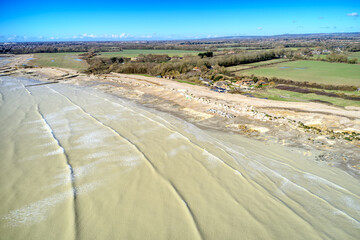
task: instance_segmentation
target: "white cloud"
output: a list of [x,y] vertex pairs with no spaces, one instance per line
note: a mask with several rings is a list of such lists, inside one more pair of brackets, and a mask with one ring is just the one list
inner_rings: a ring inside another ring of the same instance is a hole
[[90,34],[84,33],[84,34],[72,36],[72,39],[99,39],[99,40],[103,39],[107,40],[112,39],[118,39],[116,40],[125,39],[132,39],[136,38],[143,39],[150,39],[154,38],[154,35],[150,34],[144,35],[134,35],[126,33],[114,34],[106,34],[100,35]]
[[109,36],[110,35],[105,34],[104,36],[99,36],[103,38],[107,38],[109,37],[117,39],[118,38],[127,38],[131,37],[131,35],[124,33],[119,34],[121,35],[115,34],[113,34]]
[[[85,33],[81,35],[75,35],[71,38],[76,39],[80,38],[78,39],[91,38],[95,38],[99,37],[93,34],[89,34]],[[56,39],[58,39],[57,37]]]
[[258,27],[257,30],[262,30],[263,28],[262,27]]
[[20,40],[18,39],[24,40],[22,39],[24,38],[17,35],[11,35],[13,36],[9,36],[8,39],[9,40],[11,41],[16,40]]
[[348,13],[347,16],[357,17],[360,15],[356,12],[352,12],[354,13]]

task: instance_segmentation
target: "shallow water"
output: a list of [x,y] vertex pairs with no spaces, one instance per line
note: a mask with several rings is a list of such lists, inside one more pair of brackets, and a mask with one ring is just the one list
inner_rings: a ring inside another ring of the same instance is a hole
[[35,82],[28,79],[0,77],[0,162],[0,239],[357,239],[360,234],[360,182],[341,170],[310,161],[301,154],[293,150],[244,138],[239,135],[203,130],[165,113],[158,112],[87,88],[59,84],[25,87]]
[[0,57],[0,67],[1,67],[9,63],[9,58],[7,57]]

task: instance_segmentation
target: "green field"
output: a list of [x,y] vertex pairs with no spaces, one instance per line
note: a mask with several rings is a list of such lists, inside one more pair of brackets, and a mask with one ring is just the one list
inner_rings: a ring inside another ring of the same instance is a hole
[[67,68],[77,70],[85,70],[88,66],[86,62],[82,60],[80,61],[78,54],[81,54],[81,52],[69,52],[67,53],[40,53],[34,54],[34,59],[29,61],[29,64],[35,66],[48,67],[52,67]]
[[285,61],[285,59],[274,59],[270,60],[258,62],[247,64],[242,64],[225,68],[229,71],[234,72],[244,69],[245,69],[256,66],[262,66],[264,65],[276,63]]
[[282,101],[303,102],[315,101],[318,100],[328,102],[336,106],[342,106],[340,107],[351,106],[356,106],[360,107],[360,101],[357,101],[345,99],[326,96],[318,95],[311,93],[307,94],[290,91],[277,89],[273,88],[267,88],[269,89],[265,89],[257,91],[253,94],[253,95],[260,98],[266,98],[274,100]]
[[360,63],[360,52],[352,52],[349,54],[349,58],[353,59],[354,58],[358,59],[358,63]]
[[221,47],[216,49],[218,50],[222,50],[220,51],[225,50],[240,49],[241,49],[245,50],[251,47],[232,47],[228,46],[230,47]]
[[243,69],[247,69],[247,68],[251,67],[251,66],[244,64],[240,64],[242,65],[231,66],[233,67],[227,67],[226,69],[231,72],[235,72]]
[[201,52],[197,51],[177,50],[161,50],[141,49],[126,49],[120,52],[103,52],[99,53],[100,58],[101,57],[126,57],[130,58],[132,57],[136,57],[140,54],[145,54],[163,55],[165,54],[171,57],[176,56],[183,57],[181,56],[188,55],[196,55]]
[[275,77],[297,81],[304,81],[313,82],[321,84],[341,85],[345,85],[360,86],[360,65],[356,64],[335,63],[316,61],[296,61],[292,62],[282,63],[266,67],[252,69],[243,71],[240,73],[250,75],[252,74],[260,76],[271,77]]
[[245,65],[250,66],[261,66],[269,64],[277,63],[282,62],[287,60],[285,59],[274,59],[270,60],[258,62],[247,64]]
[[290,50],[294,50],[294,51],[307,48],[312,49],[312,50],[316,48],[313,47],[286,47],[281,49]]
[[326,59],[329,54],[321,54],[317,55],[313,55],[312,57],[309,58],[314,59],[318,59],[316,60],[322,59]]

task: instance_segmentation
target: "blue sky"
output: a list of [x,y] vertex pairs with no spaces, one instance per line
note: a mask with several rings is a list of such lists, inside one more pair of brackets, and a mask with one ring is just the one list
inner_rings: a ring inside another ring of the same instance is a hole
[[152,40],[167,39],[191,39],[222,36],[243,36],[312,33],[349,32],[360,32],[360,1],[335,1],[331,0],[325,1],[233,1],[207,0],[191,1],[187,0],[174,2],[166,1],[114,1],[70,0],[57,1],[1,0],[0,21],[0,41],[43,41],[66,40],[123,40],[146,39]]

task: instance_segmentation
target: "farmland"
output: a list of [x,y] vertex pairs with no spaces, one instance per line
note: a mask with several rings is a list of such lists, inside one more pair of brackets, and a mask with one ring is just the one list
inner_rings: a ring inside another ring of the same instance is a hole
[[86,62],[78,58],[80,57],[77,55],[82,53],[80,52],[75,52],[77,53],[70,52],[68,53],[40,53],[34,54],[34,59],[30,60],[29,63],[30,65],[46,67],[54,67],[67,68],[77,70],[85,70],[88,66]]
[[225,50],[240,49],[245,50],[251,47],[234,47],[229,46],[225,47],[220,47],[216,49],[221,51]]
[[287,60],[281,59],[273,59],[271,60],[270,60],[258,62],[246,64],[241,64],[236,66],[228,67],[227,66],[227,70],[231,72],[235,72],[241,70],[254,67],[264,66],[270,64],[272,64],[282,62]]
[[275,77],[297,81],[304,81],[322,84],[341,85],[345,85],[360,86],[360,65],[354,64],[337,63],[333,63],[317,61],[295,61],[293,62],[282,63],[266,67],[253,69],[242,71],[242,74],[246,75],[250,75],[252,74],[260,76],[269,77]]
[[349,58],[353,59],[354,58],[358,59],[358,63],[360,63],[360,52],[352,52],[349,54]]
[[270,64],[278,63],[283,62],[288,60],[285,59],[274,59],[265,61],[251,63],[249,64],[245,64],[248,66],[252,66],[250,67],[257,66],[262,66]]
[[[253,93],[254,96],[260,98],[264,98],[281,101],[302,102],[326,102],[333,105],[338,106],[344,107],[347,106],[356,106],[360,107],[360,101],[351,100],[340,98],[326,96],[318,95],[311,93],[307,94],[296,92],[284,90],[273,88],[268,88],[266,89],[262,89]],[[357,95],[354,91],[353,95]]]
[[140,54],[144,54],[163,55],[167,55],[171,57],[176,56],[183,57],[181,56],[188,55],[196,55],[200,52],[198,51],[176,50],[161,50],[141,49],[126,49],[120,52],[103,52],[99,53],[99,56],[104,57],[126,57],[130,58],[132,57],[136,57]]
[[249,64],[242,64],[240,65],[233,66],[231,67],[227,67],[226,69],[231,72],[236,72],[240,70],[247,69],[251,67]]

